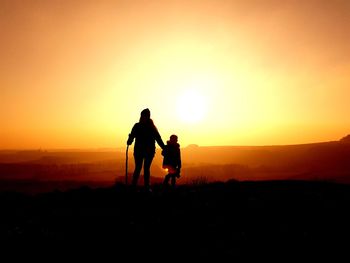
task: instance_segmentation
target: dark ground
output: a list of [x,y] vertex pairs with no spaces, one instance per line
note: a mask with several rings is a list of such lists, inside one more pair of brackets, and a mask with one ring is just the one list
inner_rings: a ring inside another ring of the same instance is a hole
[[214,259],[221,261],[225,259],[273,259],[283,262],[293,260],[313,262],[317,259],[329,259],[333,262],[342,257],[346,263],[350,253],[350,217],[348,212],[350,208],[350,185],[345,185],[322,182],[280,181],[264,182],[239,182],[217,183],[192,186],[180,186],[174,191],[165,191],[159,186],[154,186],[152,193],[132,192],[121,185],[108,188],[93,189],[84,187],[74,190],[33,195],[28,195],[17,193],[0,193],[1,214],[0,219],[0,238],[4,252],[10,253],[14,257],[30,251],[27,256],[35,257],[48,253],[51,259],[64,257],[73,252],[77,257],[85,256],[109,257],[113,261],[120,259],[142,259],[147,262],[157,259],[164,261],[171,259],[181,259],[185,262],[189,259],[205,260]]

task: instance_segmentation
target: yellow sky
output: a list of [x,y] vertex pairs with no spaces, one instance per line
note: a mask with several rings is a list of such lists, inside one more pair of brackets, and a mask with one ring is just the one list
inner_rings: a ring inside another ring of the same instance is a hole
[[123,147],[133,124],[138,121],[141,109],[148,107],[165,142],[173,132],[177,134],[181,145],[195,144],[204,145],[251,145],[288,144],[336,140],[350,133],[350,1],[345,0],[243,1],[198,0],[174,1],[114,1],[2,0],[0,6],[0,149],[23,148],[80,148]]

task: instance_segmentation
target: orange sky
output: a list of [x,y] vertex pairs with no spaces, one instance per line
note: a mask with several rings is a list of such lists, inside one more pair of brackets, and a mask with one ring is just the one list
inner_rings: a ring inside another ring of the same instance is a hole
[[180,143],[184,146],[193,143],[201,145],[251,145],[288,144],[336,140],[350,133],[350,0],[305,0],[295,1],[259,0],[225,1],[221,0],[175,1],[115,1],[1,0],[0,6],[0,149],[25,148],[79,148],[124,147],[129,132],[143,108],[148,107],[164,141],[173,133],[178,134]]

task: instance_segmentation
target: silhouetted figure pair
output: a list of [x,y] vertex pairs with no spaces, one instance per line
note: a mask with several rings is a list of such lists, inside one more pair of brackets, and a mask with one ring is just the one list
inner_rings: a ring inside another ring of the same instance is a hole
[[142,167],[143,165],[144,171],[144,185],[147,192],[150,188],[150,167],[154,157],[155,153],[155,142],[157,142],[160,147],[164,150],[165,145],[159,133],[150,116],[151,114],[149,108],[142,110],[139,122],[134,125],[127,141],[128,146],[132,144],[135,138],[134,153],[135,169],[133,175],[132,182],[132,186],[136,188]]
[[166,186],[170,185],[169,184],[169,180],[171,179],[171,183],[172,187],[175,187],[176,182],[176,178],[180,178],[181,165],[181,161],[180,146],[178,143],[178,137],[175,135],[171,135],[169,141],[167,141],[167,145],[163,148],[162,155],[164,156],[163,163],[163,168],[166,169],[168,173],[165,177],[163,184]]

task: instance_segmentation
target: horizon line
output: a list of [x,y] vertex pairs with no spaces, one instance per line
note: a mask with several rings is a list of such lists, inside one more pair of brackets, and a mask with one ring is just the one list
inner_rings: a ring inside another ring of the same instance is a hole
[[[71,147],[45,148],[41,147],[35,148],[8,148],[0,149],[0,152],[11,151],[52,151],[50,152],[57,151],[110,151],[114,151],[125,150],[126,148],[126,144],[125,147],[89,147],[91,148],[84,147],[80,148],[76,147]],[[319,144],[325,143],[340,142],[340,140],[334,140],[330,141],[319,141],[306,143],[284,144],[277,144],[255,145],[202,145],[194,144],[196,143],[186,145],[185,147],[180,147],[182,148],[199,147],[264,147],[293,146]],[[161,147],[157,147],[157,149],[159,148]]]

